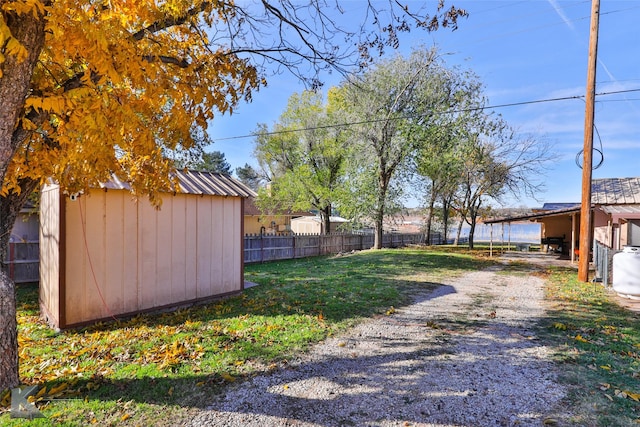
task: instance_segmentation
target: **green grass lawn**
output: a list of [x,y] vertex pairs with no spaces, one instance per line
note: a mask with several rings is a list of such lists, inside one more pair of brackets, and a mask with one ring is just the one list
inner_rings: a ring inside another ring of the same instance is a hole
[[[246,279],[260,284],[239,296],[169,313],[140,316],[124,321],[57,333],[39,320],[37,287],[18,287],[21,378],[24,383],[39,385],[37,404],[47,418],[31,421],[11,420],[8,413],[9,394],[0,395],[0,425],[178,425],[231,382],[281,366],[307,347],[368,317],[387,312],[408,302],[416,292],[432,289],[444,279],[489,266],[486,247],[471,252],[463,248],[439,247],[432,249],[365,251],[343,256],[323,257],[250,265],[245,270]],[[547,281],[548,313],[539,328],[541,341],[555,349],[563,380],[570,392],[565,404],[578,415],[570,425],[637,426],[640,415],[640,317],[617,306],[602,285],[577,283],[575,270],[550,269],[542,273]],[[502,274],[531,274],[527,266],[513,263]]]
[[485,267],[490,261],[465,254],[435,252],[422,250],[384,250],[361,252],[344,256],[311,258],[246,266],[245,279],[261,284],[238,296],[209,304],[157,315],[143,315],[124,321],[57,333],[46,326],[39,318],[37,286],[19,287],[18,299],[21,376],[23,383],[41,386],[35,400],[46,418],[29,422],[9,419],[9,393],[0,396],[0,425],[159,425],[176,424],[189,417],[193,409],[206,405],[208,398],[239,378],[274,368],[307,347],[365,318],[404,304],[415,291],[433,289],[442,278]]
[[578,416],[571,425],[592,426],[627,426],[640,425],[640,314],[631,312],[616,304],[614,293],[598,283],[578,283],[575,270],[551,269],[548,274],[547,298],[551,304],[544,325],[546,332],[545,338],[555,346],[558,363],[562,364],[563,380],[570,388],[568,404]]

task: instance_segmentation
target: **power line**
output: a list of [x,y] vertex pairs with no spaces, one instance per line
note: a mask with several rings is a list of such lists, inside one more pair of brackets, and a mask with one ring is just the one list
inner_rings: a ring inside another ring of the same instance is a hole
[[[260,135],[265,135],[267,136],[325,129],[347,127],[364,124],[370,124],[383,121],[388,119],[372,119],[360,121],[309,127],[293,129],[286,129],[275,131],[255,133],[244,135],[220,138],[215,139],[215,141],[221,141],[250,138]],[[439,112],[435,114],[471,112],[484,110],[513,107],[520,106],[579,99],[584,99],[586,95],[577,95],[573,96],[569,96],[517,102],[492,105],[488,106]],[[640,92],[640,88],[632,89],[604,92],[596,93],[596,96],[605,96],[625,93]],[[417,116],[413,115],[396,117],[392,120],[400,120],[424,117],[424,115]]]

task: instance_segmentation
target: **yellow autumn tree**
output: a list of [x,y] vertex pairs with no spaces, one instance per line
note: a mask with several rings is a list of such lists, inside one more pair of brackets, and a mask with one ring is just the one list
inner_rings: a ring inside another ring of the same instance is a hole
[[[341,11],[339,1],[331,4],[318,0],[297,4],[289,0],[265,0],[236,4],[231,0],[0,0],[0,220],[0,259],[4,259],[10,232],[16,217],[29,195],[47,179],[56,180],[67,193],[77,192],[115,176],[130,183],[133,194],[149,196],[152,203],[159,205],[158,193],[171,187],[172,162],[165,157],[167,151],[192,149],[195,143],[191,137],[194,128],[205,129],[217,113],[230,113],[243,100],[249,101],[253,92],[266,83],[267,67],[271,64],[288,69],[293,76],[307,79],[311,86],[318,86],[317,73],[326,67],[344,71],[350,66],[370,63],[370,51],[382,53],[385,47],[397,47],[398,33],[419,26],[431,31],[441,26],[455,26],[457,18],[466,13],[453,7],[445,9],[443,0],[436,2],[433,16],[411,11],[390,0],[384,10],[365,2],[369,25],[365,22],[349,30],[328,17],[326,8]],[[0,273],[0,391],[19,384],[16,327],[15,288],[3,269]]]

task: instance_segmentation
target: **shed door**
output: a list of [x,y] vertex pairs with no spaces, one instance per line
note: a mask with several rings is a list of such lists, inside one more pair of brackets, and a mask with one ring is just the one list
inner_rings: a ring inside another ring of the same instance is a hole
[[640,220],[629,220],[628,227],[628,240],[627,244],[633,246],[640,246]]

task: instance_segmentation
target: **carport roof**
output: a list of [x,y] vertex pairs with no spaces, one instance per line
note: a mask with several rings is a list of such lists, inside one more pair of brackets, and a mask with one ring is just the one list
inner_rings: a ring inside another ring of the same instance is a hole
[[553,210],[537,212],[532,214],[509,217],[502,218],[498,218],[484,221],[485,224],[489,224],[509,222],[513,222],[538,219],[546,217],[565,215],[579,213],[581,209],[580,206],[575,206],[575,207]]
[[[611,214],[633,214],[640,213],[640,177],[633,177],[631,178],[611,178],[593,179],[591,187],[592,192],[591,197],[592,206],[599,205],[604,212]],[[487,224],[533,220],[553,216],[566,215],[581,212],[580,204],[576,204],[575,206],[545,211],[541,211],[527,215],[493,219],[484,221]],[[555,204],[559,207],[563,204]]]

